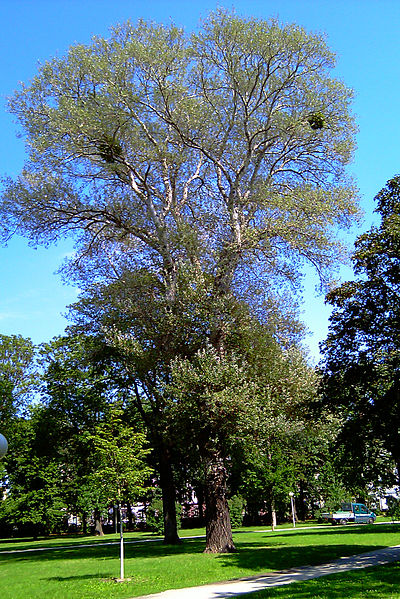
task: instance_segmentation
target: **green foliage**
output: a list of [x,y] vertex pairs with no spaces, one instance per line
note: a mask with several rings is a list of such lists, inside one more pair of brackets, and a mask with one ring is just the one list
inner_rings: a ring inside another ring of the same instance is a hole
[[118,490],[134,494],[140,490],[142,478],[147,476],[149,470],[141,462],[148,452],[144,448],[144,435],[128,425],[128,421],[122,422],[114,438],[108,427],[118,428],[118,415],[110,410],[110,406],[118,397],[118,391],[112,383],[109,358],[95,339],[85,336],[59,337],[41,347],[40,360],[42,371],[41,381],[36,380],[36,388],[41,390],[42,402],[21,417],[11,419],[10,450],[4,460],[4,480],[7,485],[8,497],[1,507],[9,514],[2,519],[25,531],[53,532],[64,526],[68,513],[80,514],[82,520],[88,519],[93,511],[105,513],[110,502],[115,502]]
[[94,449],[93,471],[88,479],[94,488],[100,492],[106,502],[121,505],[122,501],[130,500],[145,492],[144,485],[148,480],[152,472],[145,462],[145,458],[151,450],[146,448],[146,438],[144,434],[136,432],[124,423],[122,417],[122,409],[118,406],[113,406],[106,416],[105,420],[96,426],[94,434],[89,434],[88,439],[93,443]]
[[400,500],[397,498],[393,497],[389,497],[387,498],[388,510],[388,514],[392,519],[393,520],[399,520],[400,518]]
[[146,511],[146,526],[149,530],[158,534],[159,535],[164,535],[163,501],[161,497],[157,498],[154,498],[148,507]]
[[9,425],[12,418],[23,411],[30,402],[34,393],[34,389],[37,381],[37,374],[35,364],[35,347],[30,339],[26,339],[19,335],[0,335],[0,421],[3,427],[1,432],[6,433],[4,428]]
[[82,283],[111,275],[109,258],[112,254],[112,271],[120,274],[128,262],[147,265],[170,286],[179,263],[202,264],[202,270],[214,274],[222,288],[247,275],[256,263],[260,291],[267,283],[299,279],[298,259],[311,261],[325,277],[340,255],[340,245],[332,235],[333,227],[347,226],[356,214],[356,192],[346,177],[344,166],[351,159],[355,129],[349,106],[353,93],[330,75],[335,61],[322,36],[308,33],[299,26],[243,17],[221,10],[211,13],[196,33],[186,34],[174,25],[166,26],[139,21],[136,26],[129,22],[113,28],[108,39],[94,38],[90,45],[73,45],[65,57],[54,58],[43,65],[31,84],[16,92],[9,105],[28,138],[29,158],[21,178],[5,181],[1,208],[3,233],[6,238],[16,229],[36,242],[45,244],[71,232],[77,237],[82,260],[75,260],[75,274]]
[[222,357],[210,346],[196,353],[192,359],[175,360],[172,366],[172,380],[168,389],[172,399],[170,409],[172,425],[179,427],[181,443],[189,447],[198,447],[202,458],[211,455],[216,451],[222,451],[224,456],[228,456],[234,445],[241,443],[254,420],[252,416],[253,398],[253,386],[246,376],[245,370],[234,354]]
[[59,462],[49,455],[42,455],[39,448],[38,425],[42,408],[38,407],[32,410],[30,419],[15,421],[13,428],[13,437],[10,451],[5,460],[7,475],[8,494],[6,499],[0,503],[0,521],[5,525],[12,526],[22,534],[31,534],[35,536],[65,529],[67,516],[67,505],[63,491],[63,479],[66,473],[60,472]]
[[234,495],[228,501],[231,524],[233,528],[237,528],[242,526],[243,522],[244,512],[246,503],[242,496]]
[[377,212],[382,216],[381,225],[358,237],[353,260],[357,280],[346,283],[328,295],[328,300],[334,307],[328,337],[323,347],[324,358],[322,364],[325,401],[345,419],[341,439],[346,448],[344,464],[348,479],[364,488],[369,481],[375,481],[378,485],[393,484],[393,473],[400,463],[399,406],[400,309],[398,284],[400,272],[400,179],[396,177],[388,182],[386,186],[377,196]]

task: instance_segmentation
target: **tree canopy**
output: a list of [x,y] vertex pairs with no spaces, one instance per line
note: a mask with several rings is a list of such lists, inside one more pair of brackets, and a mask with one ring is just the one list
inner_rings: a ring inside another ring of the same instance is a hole
[[130,22],[112,29],[109,39],[95,38],[90,46],[73,45],[66,56],[44,63],[35,79],[12,96],[9,105],[21,126],[27,142],[28,160],[19,178],[5,181],[1,207],[4,237],[17,229],[36,243],[50,242],[70,233],[77,237],[78,253],[75,264],[96,278],[121,272],[127,264],[152,268],[171,292],[180,262],[201,263],[222,290],[229,288],[233,278],[239,286],[249,269],[261,276],[297,279],[299,257],[311,261],[322,274],[337,261],[338,243],[332,235],[335,226],[347,226],[355,213],[355,191],[343,169],[352,156],[354,125],[349,109],[352,93],[329,73],[335,61],[322,36],[307,33],[299,26],[242,18],[220,10],[205,20],[198,33],[188,34],[174,26]]

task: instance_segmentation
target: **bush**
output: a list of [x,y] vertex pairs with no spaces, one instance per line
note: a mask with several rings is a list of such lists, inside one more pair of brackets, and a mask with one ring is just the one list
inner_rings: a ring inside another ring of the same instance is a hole
[[388,509],[387,513],[392,519],[393,520],[399,520],[400,518],[400,500],[394,497],[388,497],[387,500]]
[[236,495],[229,499],[228,501],[231,523],[232,527],[235,528],[242,526],[243,522],[245,503],[243,497]]

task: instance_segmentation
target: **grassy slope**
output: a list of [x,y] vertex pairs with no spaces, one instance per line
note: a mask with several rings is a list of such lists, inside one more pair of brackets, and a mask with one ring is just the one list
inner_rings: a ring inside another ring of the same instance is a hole
[[[59,548],[52,551],[0,554],[0,598],[5,599],[121,599],[162,591],[166,589],[195,585],[241,577],[263,572],[302,565],[323,563],[339,557],[399,543],[400,525],[385,524],[378,526],[327,527],[305,530],[282,529],[277,531],[238,533],[234,536],[239,553],[224,555],[203,554],[204,539],[188,539],[179,547],[168,547],[159,542],[126,544],[125,574],[133,579],[130,583],[118,584],[109,580],[119,575],[118,546],[96,541],[93,547],[70,548],[71,539],[54,539],[50,541],[29,542],[22,540],[0,541],[0,550],[22,548],[37,548],[51,543]],[[297,594],[292,597],[319,597],[315,593],[327,579],[298,584],[302,589],[309,585],[312,590],[309,595]],[[288,593],[290,586],[283,590],[275,589],[275,595],[258,595],[262,597],[291,597]],[[320,597],[359,597],[342,591],[342,594],[322,595]],[[80,544],[93,543],[93,538],[79,538]],[[127,540],[136,540],[144,535],[127,535]],[[105,542],[116,541],[116,536],[106,536]],[[201,533],[203,531],[191,531],[185,534]],[[313,589],[312,582],[318,585]]]

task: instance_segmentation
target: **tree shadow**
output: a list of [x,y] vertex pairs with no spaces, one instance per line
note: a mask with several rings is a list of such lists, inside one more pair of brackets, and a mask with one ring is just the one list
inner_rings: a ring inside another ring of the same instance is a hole
[[[352,555],[385,547],[377,536],[376,543],[363,543],[363,535],[400,531],[400,525],[387,524],[377,527],[369,526],[345,527],[341,528],[302,530],[299,536],[299,544],[290,545],[284,541],[289,537],[293,537],[293,531],[281,531],[257,533],[257,540],[248,540],[245,533],[236,536],[235,542],[239,552],[229,554],[219,554],[216,558],[224,567],[235,566],[247,571],[254,572],[285,569],[302,565],[313,565],[328,562],[342,556]],[[12,561],[16,563],[41,561],[76,560],[84,558],[115,559],[118,554],[118,544],[113,538],[108,541],[94,543],[90,546],[78,545],[72,548],[61,544],[45,551],[39,549],[23,553],[0,553],[0,562]],[[188,538],[178,545],[164,545],[161,540],[143,541],[130,543],[128,539],[125,544],[125,558],[155,559],[168,556],[183,554],[189,555],[203,553],[205,546],[205,538]],[[338,542],[330,545],[313,544],[310,536],[318,537],[322,534],[326,536],[334,535],[338,536]],[[346,536],[357,534],[357,540],[346,544]],[[300,545],[302,538],[309,538],[310,545]],[[343,537],[343,543],[339,541]]]
[[256,572],[280,571],[303,566],[324,564],[335,560],[341,557],[349,556],[384,548],[383,544],[372,545],[360,544],[333,544],[325,546],[290,546],[286,545],[282,546],[268,545],[261,547],[257,544],[249,543],[247,544],[241,544],[237,553],[229,554],[220,554],[217,558],[223,568],[230,568],[235,567],[242,570]]
[[[362,535],[380,534],[386,532],[391,533],[396,532],[400,532],[400,524],[388,523],[376,525],[362,524],[350,524],[343,526],[337,526],[325,527],[320,529],[312,527],[308,528],[304,528],[300,531],[302,536],[322,535],[326,536],[333,535],[355,535],[353,534]],[[299,532],[295,527],[291,529],[279,530],[267,533],[275,538],[283,537],[282,538],[291,536]]]
[[98,574],[88,574],[86,575],[62,576],[47,577],[45,580],[50,581],[54,581],[61,582],[79,580],[83,581],[84,580],[90,580],[94,579],[98,580],[99,578]]
[[[0,562],[12,561],[16,563],[25,562],[68,560],[77,560],[87,557],[91,558],[112,559],[119,555],[119,543],[116,542],[112,544],[95,544],[91,546],[77,546],[73,548],[55,547],[48,550],[37,550],[24,553],[15,553],[11,551],[6,553],[0,554]],[[178,545],[164,545],[162,541],[149,543],[125,543],[125,558],[155,558],[181,554],[186,554],[203,553],[205,546],[205,541],[196,539],[192,540],[187,539],[185,542]]]

